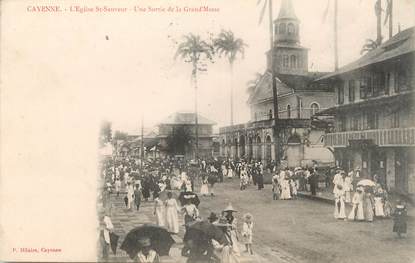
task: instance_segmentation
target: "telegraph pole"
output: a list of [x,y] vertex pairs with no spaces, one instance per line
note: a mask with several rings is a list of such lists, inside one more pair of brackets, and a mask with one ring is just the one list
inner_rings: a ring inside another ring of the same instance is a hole
[[276,75],[274,67],[274,40],[273,36],[274,32],[273,28],[273,3],[272,5],[273,0],[269,0],[269,19],[270,41],[270,68],[272,80],[273,105],[274,111],[274,124],[273,129],[275,160],[277,165],[279,165],[280,161],[279,150],[279,141],[278,118],[279,118],[278,113],[278,103],[276,81]]
[[144,143],[143,141],[144,137],[143,133],[144,133],[143,121],[143,117],[142,115],[141,122],[141,149],[140,164],[141,176],[143,176],[143,167],[144,151]]
[[337,22],[338,16],[338,0],[334,0],[334,51],[335,67],[335,71],[337,71],[339,67],[338,56],[338,20]]

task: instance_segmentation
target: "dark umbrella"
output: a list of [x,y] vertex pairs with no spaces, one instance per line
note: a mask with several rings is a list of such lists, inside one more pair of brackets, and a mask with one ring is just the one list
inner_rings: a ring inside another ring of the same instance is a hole
[[111,248],[114,254],[116,254],[117,247],[119,238],[119,236],[111,232],[109,233],[110,241]]
[[149,224],[145,224],[145,225],[132,229],[126,236],[120,248],[125,251],[126,251],[130,258],[133,259],[141,249],[139,244],[139,240],[145,237],[149,238],[151,242],[151,246],[160,256],[169,255],[169,251],[172,245],[175,243],[167,229],[154,225]]
[[194,240],[199,239],[203,240],[208,239],[214,239],[219,242],[223,244],[226,241],[224,232],[218,227],[211,223],[207,221],[196,221],[198,222],[193,222],[189,225],[184,238],[184,241],[189,240]]
[[182,206],[186,204],[186,200],[190,200],[192,204],[196,205],[197,207],[200,203],[200,201],[197,195],[198,194],[196,194],[192,192],[181,192],[178,199],[180,202]]

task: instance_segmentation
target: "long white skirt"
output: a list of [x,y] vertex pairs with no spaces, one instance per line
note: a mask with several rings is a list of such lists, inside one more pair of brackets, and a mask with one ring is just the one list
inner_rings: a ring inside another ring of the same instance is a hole
[[165,226],[164,217],[164,211],[163,207],[157,207],[156,210],[156,224],[159,226]]
[[363,204],[361,203],[357,203],[359,204],[353,204],[353,207],[350,213],[349,214],[348,219],[351,220],[364,220]]
[[166,226],[169,232],[174,233],[179,233],[179,225],[178,214],[176,208],[173,206],[169,207],[169,205],[166,209]]
[[337,219],[344,219],[346,218],[345,207],[344,199],[342,198],[336,198],[335,201],[335,206],[334,217]]
[[385,217],[385,215],[383,205],[382,198],[380,197],[374,197],[375,205],[375,216],[381,217]]
[[280,186],[282,187],[280,199],[284,200],[287,199],[291,199],[290,187],[289,187],[288,183],[284,183]]
[[200,191],[200,194],[203,195],[208,195],[209,193],[208,185],[206,184],[202,184]]

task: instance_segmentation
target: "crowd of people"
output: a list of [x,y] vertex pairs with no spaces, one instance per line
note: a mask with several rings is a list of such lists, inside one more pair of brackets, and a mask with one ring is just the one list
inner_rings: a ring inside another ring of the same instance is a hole
[[[107,258],[112,233],[114,229],[110,217],[110,194],[114,194],[119,198],[123,197],[127,211],[140,210],[141,201],[154,203],[154,221],[158,226],[165,227],[173,236],[179,233],[179,217],[183,215],[186,231],[192,223],[204,220],[208,221],[221,229],[225,234],[226,242],[220,243],[213,239],[204,244],[204,249],[196,248],[188,239],[184,244],[182,255],[187,256],[189,262],[198,262],[202,259],[214,262],[238,262],[239,253],[238,240],[245,244],[246,252],[252,254],[253,216],[249,213],[243,216],[244,221],[241,229],[237,229],[237,223],[234,215],[237,211],[230,205],[217,213],[212,213],[207,219],[202,219],[198,207],[198,203],[193,202],[194,196],[215,196],[214,185],[225,180],[239,179],[240,190],[244,191],[253,185],[259,190],[264,189],[264,170],[272,174],[272,193],[274,200],[288,200],[297,199],[298,191],[309,191],[312,195],[316,195],[319,180],[318,167],[279,168],[271,162],[266,168],[261,162],[250,161],[210,160],[185,161],[181,159],[167,158],[154,161],[150,160],[143,162],[133,158],[127,158],[109,159],[102,163],[102,177],[105,186],[103,190],[102,201],[105,213],[102,219],[101,241],[103,246],[103,259]],[[348,173],[338,168],[335,172],[330,183],[335,202],[334,217],[341,220],[362,221],[372,222],[376,218],[383,218],[394,217],[394,225],[393,230],[400,238],[402,233],[406,233],[406,205],[399,201],[393,209],[387,192],[375,175],[373,183],[361,181],[359,168]],[[137,256],[138,262],[156,262],[160,258],[150,250],[141,251]],[[174,191],[185,194],[183,199],[178,202],[174,196]],[[196,180],[201,186],[196,192],[195,185]],[[160,197],[161,192],[166,192],[164,200]],[[149,242],[144,239],[143,248]],[[238,238],[238,233],[242,234],[242,238]],[[150,257],[156,261],[148,261]],[[146,261],[140,261],[143,257]]]

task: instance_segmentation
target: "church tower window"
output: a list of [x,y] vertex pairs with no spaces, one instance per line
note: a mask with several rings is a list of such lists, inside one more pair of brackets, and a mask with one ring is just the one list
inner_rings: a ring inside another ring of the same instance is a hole
[[293,23],[289,23],[287,27],[287,31],[290,36],[291,34],[294,35],[295,33],[295,27]]
[[289,67],[289,59],[288,55],[283,55],[283,67]]
[[279,26],[279,34],[285,34],[286,30],[286,24],[285,23],[281,23]]
[[291,55],[290,60],[291,69],[292,68],[296,68],[297,66],[297,57],[295,55]]
[[290,119],[291,117],[291,107],[288,103],[287,108],[287,118]]

